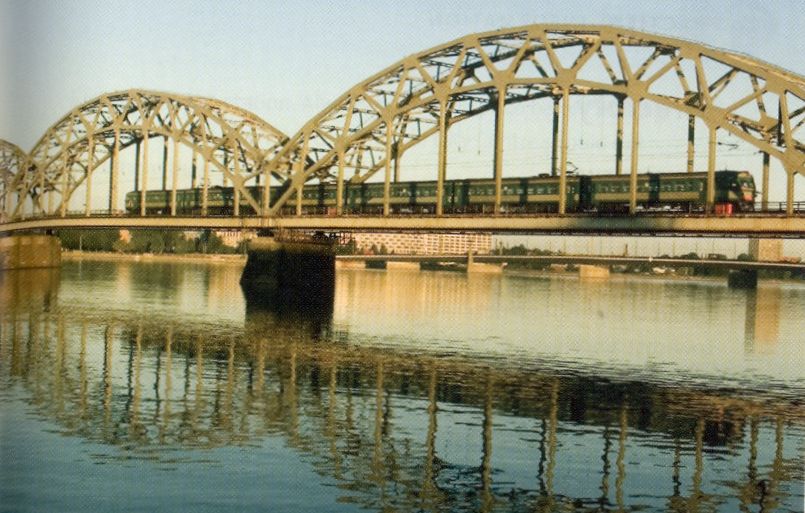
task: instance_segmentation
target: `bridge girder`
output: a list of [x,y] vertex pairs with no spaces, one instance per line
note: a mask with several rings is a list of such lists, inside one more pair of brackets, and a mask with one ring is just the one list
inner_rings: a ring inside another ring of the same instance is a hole
[[[117,174],[115,159],[118,152],[132,145],[147,145],[146,140],[156,137],[190,148],[205,164],[205,177],[209,166],[223,173],[248,203],[258,206],[261,200],[252,196],[245,186],[246,182],[264,174],[262,164],[279,151],[288,136],[254,114],[222,101],[161,92],[134,89],[102,95],[75,108],[49,128],[30,153],[29,165],[21,189],[24,195],[30,198],[35,214],[63,214],[72,195],[98,167],[111,159],[112,173]],[[10,214],[14,217],[21,215],[22,201]],[[111,192],[110,204],[117,202],[117,190]],[[48,204],[42,201],[47,192]],[[52,199],[55,194],[58,204]]]
[[[469,35],[405,58],[350,89],[303,126],[267,166],[274,175],[285,177],[286,190],[268,212],[274,216],[305,182],[316,179],[342,182],[351,170],[351,181],[364,181],[383,169],[388,185],[393,160],[429,136],[445,132],[450,125],[502,105],[546,97],[557,99],[574,94],[607,94],[636,103],[647,100],[703,120],[711,130],[724,129],[783,163],[792,196],[794,174],[805,174],[805,78],[788,71],[747,56],[688,41],[610,26],[562,25],[533,25]],[[711,66],[720,69],[718,76],[707,76]],[[645,50],[637,60],[631,54],[636,48]],[[560,52],[575,58],[570,62],[561,59]]]

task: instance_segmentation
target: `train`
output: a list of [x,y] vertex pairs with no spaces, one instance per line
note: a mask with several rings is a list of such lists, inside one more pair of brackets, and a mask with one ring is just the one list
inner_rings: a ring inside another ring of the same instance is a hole
[[[692,212],[703,211],[706,203],[707,172],[678,173],[640,174],[637,178],[637,209],[643,211],[675,211]],[[574,175],[566,176],[565,213],[628,213],[630,175]],[[540,175],[523,178],[506,178],[502,180],[501,214],[556,213],[559,208],[559,176]],[[443,214],[492,213],[495,205],[495,181],[491,179],[461,179],[444,181]],[[715,172],[715,211],[724,214],[753,211],[757,193],[752,175],[747,171],[724,170]],[[390,183],[390,210],[393,215],[435,214],[437,198],[435,181],[410,181]],[[348,214],[377,215],[383,212],[384,184],[376,182],[364,183],[345,182],[343,189],[343,213]],[[305,184],[302,193],[302,215],[334,215],[336,207],[336,185],[332,183]],[[208,187],[207,215],[233,215],[235,195],[231,187]],[[202,188],[176,190],[177,215],[200,215],[202,208]],[[147,215],[165,215],[170,213],[171,191],[150,189],[145,195],[145,210]],[[126,194],[126,212],[133,215],[140,214],[141,191],[132,191]],[[239,215],[254,215],[254,208],[240,195]],[[296,213],[296,200],[292,197],[281,210],[281,214],[292,215]],[[251,196],[260,202],[262,187],[247,187]],[[271,187],[272,205],[285,190],[281,187]]]

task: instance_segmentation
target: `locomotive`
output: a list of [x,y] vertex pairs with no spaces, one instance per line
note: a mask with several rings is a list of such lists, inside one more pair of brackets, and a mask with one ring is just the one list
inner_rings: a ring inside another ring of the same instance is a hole
[[[637,177],[637,209],[645,211],[703,211],[706,203],[707,172],[642,174]],[[630,175],[571,175],[566,177],[566,213],[600,212],[605,213],[628,213]],[[542,213],[558,213],[559,195],[559,177],[547,175],[502,179],[501,212],[509,214]],[[461,179],[444,181],[443,213],[451,214],[492,213],[495,201],[495,183],[493,179]],[[717,213],[745,212],[754,210],[754,200],[757,193],[752,175],[747,171],[724,170],[715,172],[715,208]],[[433,214],[436,210],[436,181],[410,181],[390,183],[390,208],[392,214]],[[383,212],[384,183],[364,183],[345,182],[343,189],[343,213],[377,215]],[[331,182],[304,185],[301,199],[303,215],[334,215],[336,206],[336,185]],[[209,187],[207,197],[208,215],[232,215],[235,195],[231,187]],[[197,188],[176,190],[177,215],[201,215],[202,189]],[[171,190],[148,190],[145,196],[146,215],[169,214]],[[138,190],[126,194],[126,212],[139,215],[141,194]],[[254,215],[254,208],[241,196],[239,208],[240,215]],[[292,197],[280,213],[291,215],[296,213],[296,200]],[[272,204],[284,191],[283,187],[271,187]],[[261,198],[261,187],[247,187],[253,198]]]

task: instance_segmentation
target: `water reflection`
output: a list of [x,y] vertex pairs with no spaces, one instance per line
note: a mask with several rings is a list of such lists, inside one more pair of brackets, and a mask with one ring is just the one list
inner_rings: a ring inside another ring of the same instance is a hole
[[[280,302],[246,303],[244,322],[211,331],[199,324],[127,313],[84,315],[82,310],[56,301],[59,280],[48,277],[39,288],[27,288],[10,278],[3,280],[3,314],[0,323],[0,376],[4,400],[24,400],[61,433],[117,448],[103,459],[111,466],[138,459],[159,468],[181,468],[214,461],[225,447],[258,447],[275,437],[283,440],[293,455],[309,462],[323,481],[333,482],[339,505],[379,510],[472,511],[796,511],[802,502],[804,415],[797,395],[723,390],[685,382],[659,383],[591,372],[573,372],[544,360],[491,358],[415,350],[417,345],[355,344],[353,337],[359,328],[346,322],[343,313],[380,315],[385,309],[375,297],[381,292],[393,303],[413,290],[428,291],[400,307],[400,315],[428,311],[434,301],[456,301],[470,289],[474,295],[511,286],[499,280],[463,281],[430,276],[403,281],[402,290],[386,290],[382,273],[354,273],[336,295],[335,307],[302,308]],[[268,487],[282,467],[281,463],[257,467]],[[757,293],[752,300],[755,309],[775,300]],[[362,291],[369,296],[363,303],[354,298]],[[515,297],[522,301],[525,293],[515,286]],[[596,302],[595,292],[580,301]]]
[[779,337],[780,325],[781,291],[776,287],[762,287],[755,290],[746,290],[745,339],[747,352],[773,352]]

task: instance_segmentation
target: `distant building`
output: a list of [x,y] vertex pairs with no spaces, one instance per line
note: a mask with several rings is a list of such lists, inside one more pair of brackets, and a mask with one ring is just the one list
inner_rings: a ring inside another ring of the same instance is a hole
[[258,234],[253,230],[214,230],[215,235],[222,239],[224,245],[232,247],[237,247],[241,242],[250,240]]
[[355,233],[353,239],[359,253],[369,253],[374,245],[376,251],[397,254],[435,255],[440,254],[466,254],[470,251],[477,254],[489,254],[493,249],[493,243],[491,234],[455,234],[433,233]]

